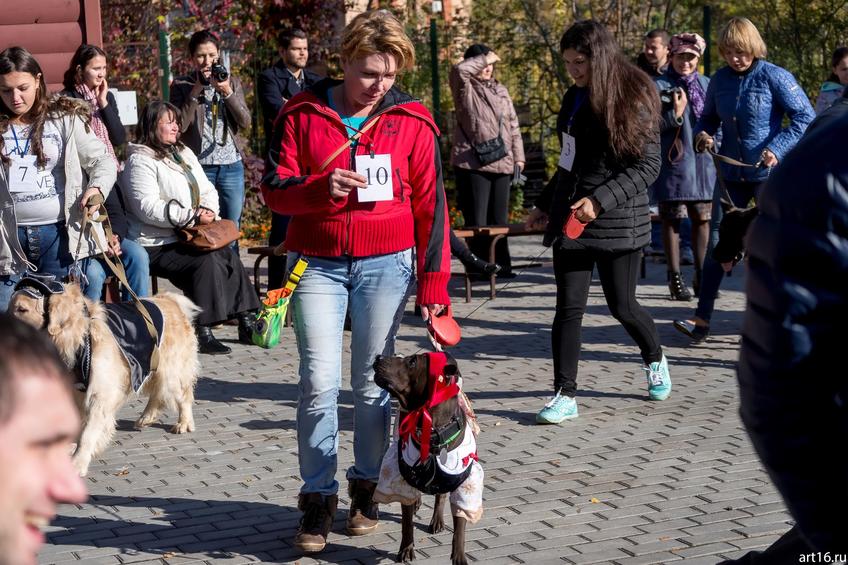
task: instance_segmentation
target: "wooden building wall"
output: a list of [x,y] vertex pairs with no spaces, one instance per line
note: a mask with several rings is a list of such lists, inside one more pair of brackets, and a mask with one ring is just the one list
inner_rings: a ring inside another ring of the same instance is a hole
[[74,52],[81,43],[89,43],[102,46],[102,33],[99,0],[21,0],[17,2],[9,2],[11,9],[0,10],[0,50],[13,46],[21,46],[33,53],[42,68],[49,90],[61,90],[62,76],[67,67]]

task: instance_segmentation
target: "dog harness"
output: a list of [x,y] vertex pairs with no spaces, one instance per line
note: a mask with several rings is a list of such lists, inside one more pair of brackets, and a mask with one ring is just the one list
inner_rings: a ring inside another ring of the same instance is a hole
[[[429,353],[428,390],[427,400],[424,405],[406,414],[399,425],[399,438],[398,463],[401,473],[410,485],[427,494],[440,494],[454,491],[470,474],[470,462],[477,459],[476,448],[464,454],[461,459],[448,456],[445,447],[449,444],[463,431],[465,421],[455,414],[447,425],[438,429],[434,429],[430,409],[435,406],[458,395],[460,389],[457,377],[445,375],[446,355],[440,352]],[[444,464],[450,459],[454,460],[451,465]]]
[[[471,424],[464,418],[453,416],[450,423],[438,429],[433,429],[430,409],[440,403],[457,396],[461,389],[461,379],[445,376],[446,354],[439,352],[429,353],[428,398],[424,405],[403,415],[396,431],[396,435],[383,459],[378,485],[373,499],[378,502],[400,502],[404,504],[414,504],[420,499],[421,493],[432,494],[450,493],[450,501],[453,515],[463,517],[471,523],[478,521],[482,515],[483,470],[478,462],[476,441]],[[461,444],[448,451],[444,447],[451,443],[464,428],[465,435]]]

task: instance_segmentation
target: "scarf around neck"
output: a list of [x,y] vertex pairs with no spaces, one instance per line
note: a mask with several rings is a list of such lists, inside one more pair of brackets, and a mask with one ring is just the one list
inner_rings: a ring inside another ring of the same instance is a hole
[[700,74],[696,71],[686,76],[682,76],[676,72],[672,66],[669,66],[667,73],[675,80],[683,83],[687,92],[688,98],[695,116],[696,120],[700,118],[704,108],[705,100],[705,92],[699,80]]
[[108,130],[102,118],[101,109],[97,101],[97,96],[93,90],[84,84],[77,84],[75,88],[76,92],[81,95],[84,100],[90,104],[91,108],[91,126],[96,136],[105,144],[110,155],[114,160],[120,172],[122,169],[122,165],[116,155],[112,144],[109,138]]

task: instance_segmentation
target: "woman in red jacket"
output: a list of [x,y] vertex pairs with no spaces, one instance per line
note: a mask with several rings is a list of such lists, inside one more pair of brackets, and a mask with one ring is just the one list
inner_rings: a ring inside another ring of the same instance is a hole
[[354,400],[354,465],[347,470],[351,506],[346,527],[351,535],[368,534],[377,527],[378,512],[372,496],[389,439],[390,409],[389,395],[373,383],[373,364],[377,355],[391,355],[413,277],[413,248],[417,272],[417,300],[425,320],[448,304],[447,283],[450,273],[448,225],[436,126],[425,106],[393,86],[398,73],[414,65],[414,48],[401,23],[385,10],[362,13],[345,28],[340,51],[344,80],[323,80],[289,101],[276,121],[269,157],[272,168],[266,172],[262,190],[266,202],[274,212],[292,216],[286,239],[289,267],[302,255],[310,262],[292,300],[294,326],[300,357],[300,391],[297,416],[300,473],[304,481],[298,503],[304,515],[294,544],[306,552],[322,550],[335,514],[339,484],[336,479],[338,436],[337,399],[341,382],[342,335],[346,311],[351,317],[351,384]]

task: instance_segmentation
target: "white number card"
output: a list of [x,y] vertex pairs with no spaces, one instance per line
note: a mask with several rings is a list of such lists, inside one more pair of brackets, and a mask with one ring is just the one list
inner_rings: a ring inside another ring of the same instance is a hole
[[567,171],[571,171],[574,163],[576,151],[576,141],[574,137],[564,131],[562,135],[563,141],[562,149],[558,164],[559,166]]
[[391,163],[391,155],[387,154],[373,155],[356,155],[356,172],[366,177],[367,187],[358,189],[358,202],[367,202],[388,201],[393,199],[393,187]]
[[9,191],[13,193],[33,193],[44,192],[51,188],[54,181],[50,172],[38,168],[35,155],[27,155],[21,156],[13,153],[9,156],[11,160],[11,165],[9,171]]

